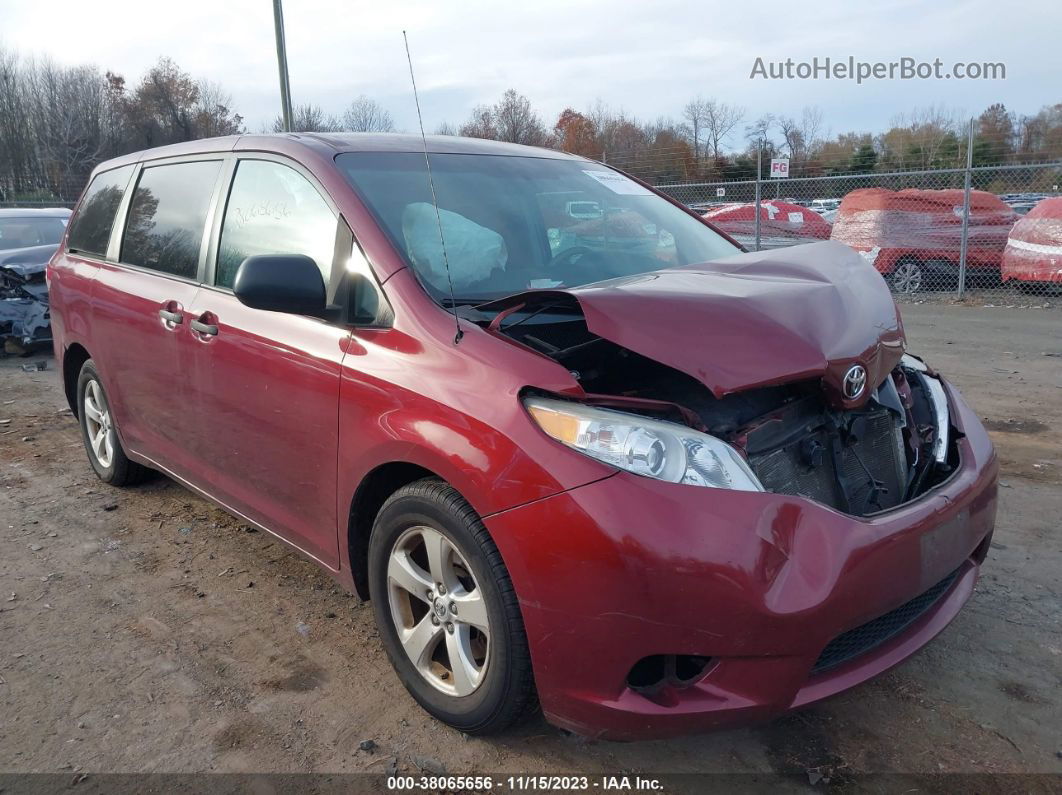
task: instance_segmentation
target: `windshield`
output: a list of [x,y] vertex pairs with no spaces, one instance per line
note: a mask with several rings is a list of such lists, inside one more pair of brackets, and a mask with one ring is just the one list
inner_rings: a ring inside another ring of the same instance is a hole
[[[490,155],[434,154],[430,156],[439,210],[437,219],[422,153],[344,153],[335,160],[399,250],[437,300],[449,297],[445,265],[447,261],[457,301],[479,303],[527,290],[569,287],[681,265],[699,263],[740,252],[739,248],[679,208],[617,172],[588,161]],[[439,235],[440,219],[445,243],[445,261]]]
[[0,250],[6,250],[27,247],[58,244],[62,237],[65,227],[66,218],[42,216],[18,216],[14,217],[0,218]]

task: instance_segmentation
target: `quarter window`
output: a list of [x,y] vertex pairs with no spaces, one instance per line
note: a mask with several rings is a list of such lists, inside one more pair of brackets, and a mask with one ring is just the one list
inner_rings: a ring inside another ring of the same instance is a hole
[[240,265],[248,256],[270,254],[299,254],[311,257],[321,271],[325,284],[329,285],[337,238],[337,218],[312,184],[294,169],[272,161],[243,160],[238,165],[226,208],[220,240],[216,279],[216,285],[231,288]]
[[116,214],[134,167],[128,166],[100,173],[92,180],[76,213],[70,222],[70,232],[67,248],[74,252],[102,256],[106,255],[109,241]]
[[124,235],[121,256],[123,262],[186,278],[196,278],[200,251],[210,201],[221,166],[221,161],[195,161],[186,163],[150,167],[143,170],[132,198]]

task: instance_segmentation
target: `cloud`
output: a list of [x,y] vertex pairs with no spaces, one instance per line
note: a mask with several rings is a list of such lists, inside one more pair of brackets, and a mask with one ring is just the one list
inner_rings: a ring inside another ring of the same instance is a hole
[[[585,109],[597,98],[640,117],[677,116],[688,98],[699,93],[745,106],[753,116],[767,112],[793,114],[806,104],[818,104],[833,131],[882,127],[896,114],[917,105],[941,104],[975,113],[996,100],[1024,113],[1058,100],[1057,77],[1062,60],[1055,39],[1062,13],[1057,2],[1027,2],[1009,12],[1003,31],[996,0],[925,3],[908,0],[883,0],[868,4],[825,2],[762,6],[678,1],[538,0],[534,3],[501,3],[496,0],[411,0],[407,2],[288,0],[285,9],[293,101],[315,102],[334,114],[359,93],[369,94],[389,108],[399,126],[412,131],[416,125],[401,31],[408,30],[428,131],[442,121],[462,122],[475,104],[494,102],[508,86],[525,93],[548,121],[567,105]],[[270,122],[279,108],[271,5],[261,0],[184,0],[177,9],[129,0],[64,5],[60,15],[53,5],[0,0],[4,45],[69,63],[89,60],[134,80],[161,55],[167,55],[192,74],[222,83],[253,130]],[[754,58],[847,58],[891,61],[906,55],[922,60],[1004,61],[1008,69],[1006,81],[898,81],[857,85],[832,81],[753,81],[748,78]]]

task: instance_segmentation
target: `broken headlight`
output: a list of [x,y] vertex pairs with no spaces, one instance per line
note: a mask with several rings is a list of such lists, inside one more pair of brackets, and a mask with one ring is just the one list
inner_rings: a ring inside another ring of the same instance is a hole
[[621,469],[643,476],[675,483],[751,491],[764,491],[762,486],[742,456],[731,446],[718,439],[685,426],[632,414],[563,401],[534,397],[525,399],[524,403],[533,419],[549,436],[584,454]]
[[901,360],[901,366],[918,372],[925,387],[926,394],[934,415],[935,433],[932,445],[932,454],[935,461],[942,463],[947,460],[950,421],[948,403],[942,383],[939,379],[929,375],[927,366],[920,360],[905,353]]

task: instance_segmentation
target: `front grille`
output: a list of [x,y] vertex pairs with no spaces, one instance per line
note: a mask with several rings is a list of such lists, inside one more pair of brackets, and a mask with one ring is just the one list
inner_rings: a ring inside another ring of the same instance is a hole
[[811,671],[812,675],[831,669],[866,653],[903,632],[938,601],[958,577],[958,569],[925,592],[890,612],[838,636],[825,647]]
[[[767,491],[805,497],[843,510],[847,496],[847,513],[861,516],[894,507],[901,502],[905,488],[906,455],[903,448],[902,431],[897,417],[886,408],[861,414],[858,435],[849,435],[840,453],[838,473],[828,452],[831,442],[826,430],[821,428],[767,453],[749,456],[750,464]],[[824,452],[821,462],[816,465],[809,463],[803,451],[809,443],[816,445]],[[838,475],[847,486],[847,495],[843,494],[838,483]],[[875,496],[871,477],[879,484],[880,490]]]

